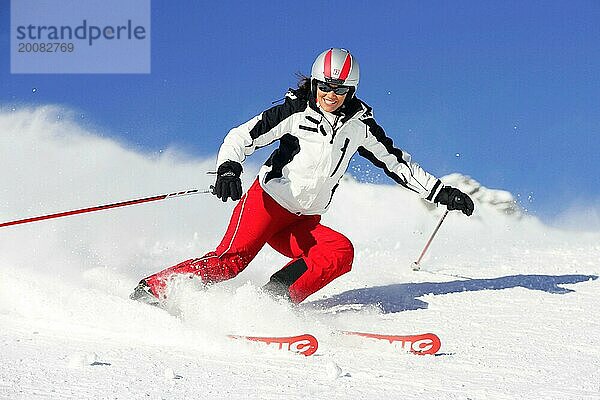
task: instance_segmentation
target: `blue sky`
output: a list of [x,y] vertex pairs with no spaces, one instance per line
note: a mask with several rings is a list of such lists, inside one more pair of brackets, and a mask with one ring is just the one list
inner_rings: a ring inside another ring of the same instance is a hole
[[424,168],[438,176],[454,172],[467,174],[489,187],[506,189],[519,196],[524,207],[545,219],[573,204],[600,204],[600,161],[600,1],[406,1],[254,2],[152,1],[152,65],[150,74],[11,74],[9,56],[9,0],[0,1],[0,91],[0,104],[3,108],[56,103],[76,110],[81,120],[107,136],[115,137],[132,147],[152,153],[173,145],[195,156],[214,155],[227,131],[270,106],[289,87],[295,85],[295,72],[309,73],[313,59],[323,50],[331,46],[349,48],[359,60],[362,73],[358,96],[375,108],[375,116],[398,146],[408,151]]

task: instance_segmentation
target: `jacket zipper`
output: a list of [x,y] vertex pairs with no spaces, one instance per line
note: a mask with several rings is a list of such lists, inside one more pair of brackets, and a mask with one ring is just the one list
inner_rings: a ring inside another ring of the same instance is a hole
[[[340,118],[340,116],[338,115],[336,115],[335,119],[333,123],[333,125],[323,114],[322,120],[324,120],[331,126],[332,130],[332,136],[330,142],[330,144],[333,144],[333,142],[339,128],[337,129],[336,130],[336,125],[337,125]],[[323,133],[323,130],[320,131]]]
[[342,154],[334,170],[330,176],[331,177],[333,177],[339,168],[345,156],[350,140],[349,138],[346,138],[344,144],[344,145],[341,150],[342,150]]
[[340,118],[339,114],[338,116],[337,115],[332,126],[332,136],[330,142],[330,144],[333,144],[335,137],[339,128],[336,129],[336,127]]

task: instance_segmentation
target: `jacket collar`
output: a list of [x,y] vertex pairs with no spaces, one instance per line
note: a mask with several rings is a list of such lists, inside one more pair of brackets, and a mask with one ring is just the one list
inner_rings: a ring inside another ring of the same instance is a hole
[[[352,97],[351,99],[345,101],[343,105],[337,110],[332,114],[341,116],[341,122],[344,123],[356,116],[358,117],[368,110],[368,109],[364,107],[364,103],[356,97]],[[316,99],[313,99],[312,97],[308,99],[309,107],[318,113],[323,115],[323,113],[316,103]]]

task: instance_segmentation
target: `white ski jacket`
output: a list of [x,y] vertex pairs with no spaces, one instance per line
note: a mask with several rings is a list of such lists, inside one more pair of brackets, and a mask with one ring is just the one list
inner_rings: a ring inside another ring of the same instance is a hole
[[371,108],[359,99],[353,97],[342,106],[333,123],[328,120],[313,100],[308,100],[298,97],[295,91],[291,90],[286,94],[284,103],[270,108],[247,122],[231,130],[226,136],[217,156],[217,167],[227,160],[241,163],[257,149],[279,140],[279,148],[274,151],[260,170],[258,176],[261,187],[278,203],[291,212],[300,215],[323,214],[330,205],[333,195],[355,152],[368,159],[399,184],[432,202],[443,186],[440,180],[425,171],[417,164],[412,162],[409,154],[393,146],[392,141],[374,119]]

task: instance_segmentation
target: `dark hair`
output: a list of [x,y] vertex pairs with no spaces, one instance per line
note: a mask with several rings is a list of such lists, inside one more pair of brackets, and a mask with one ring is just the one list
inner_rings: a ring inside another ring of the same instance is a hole
[[298,80],[297,88],[295,91],[296,96],[306,99],[309,99],[312,91],[311,84],[311,78],[306,76],[301,73],[296,73]]

